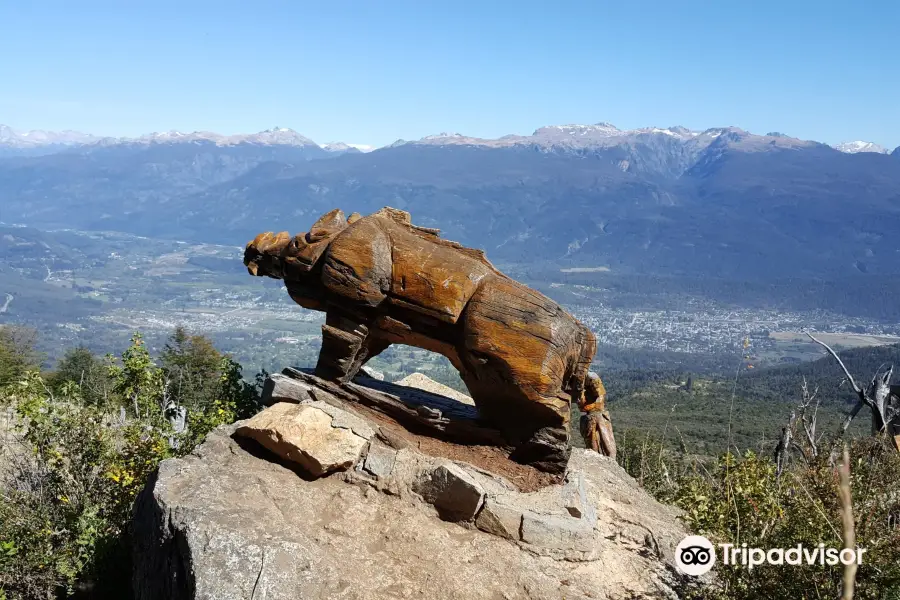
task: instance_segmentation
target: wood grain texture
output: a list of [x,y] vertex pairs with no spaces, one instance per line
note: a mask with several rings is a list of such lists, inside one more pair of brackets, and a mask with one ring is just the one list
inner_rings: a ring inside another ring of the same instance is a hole
[[588,427],[594,449],[609,454],[616,452],[601,380],[587,377],[597,341],[591,331],[547,297],[515,281],[496,269],[481,252],[440,238],[438,230],[414,226],[408,213],[388,207],[364,218],[354,213],[348,220],[338,208],[321,217],[308,232],[291,237],[287,232],[259,234],[246,248],[244,260],[250,274],[283,279],[291,297],[302,306],[327,312],[316,375],[346,385],[364,363],[393,343],[408,344],[445,355],[459,371],[483,419],[494,425],[517,450],[517,457],[548,471],[564,470],[569,452],[569,419],[571,402],[594,414]]

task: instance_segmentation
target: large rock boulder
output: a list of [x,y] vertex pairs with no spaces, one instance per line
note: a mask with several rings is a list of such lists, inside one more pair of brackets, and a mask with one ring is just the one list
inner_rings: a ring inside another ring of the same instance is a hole
[[[523,494],[506,480],[469,464],[422,454],[412,447],[391,447],[376,426],[362,455],[345,471],[310,480],[254,442],[232,434],[250,423],[246,421],[214,431],[193,456],[164,461],[137,501],[134,525],[134,590],[137,600],[191,600],[342,598],[352,599],[411,598],[457,599],[674,597],[673,550],[685,533],[677,522],[677,511],[654,501],[613,461],[590,451],[574,450],[564,482]],[[331,408],[331,428],[351,432],[360,424]]]
[[[252,439],[285,460],[296,464],[309,476],[318,477],[329,472],[348,469],[358,461],[366,445],[367,438],[356,433],[349,427],[334,426],[335,412],[341,417],[346,414],[322,403],[317,406],[310,404],[297,404],[281,402],[259,413],[238,428],[236,432],[240,436]],[[370,428],[368,437],[372,436]]]

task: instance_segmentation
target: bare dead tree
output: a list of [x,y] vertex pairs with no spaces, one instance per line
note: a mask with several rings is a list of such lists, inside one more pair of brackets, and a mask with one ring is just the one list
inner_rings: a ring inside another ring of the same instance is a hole
[[809,465],[819,454],[818,446],[823,434],[816,434],[817,418],[820,401],[818,386],[811,393],[805,376],[801,386],[801,402],[798,408],[799,416],[799,421],[805,435],[805,445],[801,445],[795,440],[792,445],[801,452]]
[[818,386],[811,393],[805,376],[801,386],[801,399],[796,409],[792,411],[787,426],[782,428],[782,435],[775,451],[775,457],[777,469],[777,477],[779,478],[788,460],[790,449],[797,450],[809,466],[819,455],[818,445],[824,435],[817,433],[817,418],[820,401]]
[[884,374],[879,367],[868,386],[864,389],[855,380],[838,355],[831,347],[807,332],[807,336],[815,342],[823,347],[835,358],[858,397],[857,402],[843,423],[841,431],[843,434],[864,405],[870,408],[872,419],[872,430],[873,436],[883,432],[893,436],[900,434],[900,398],[891,393],[891,387],[890,383],[893,372],[893,365]]
[[782,473],[787,462],[792,439],[794,426],[796,419],[796,412],[792,410],[788,425],[782,428],[782,432],[780,440],[775,450],[776,472],[776,477],[779,481]]

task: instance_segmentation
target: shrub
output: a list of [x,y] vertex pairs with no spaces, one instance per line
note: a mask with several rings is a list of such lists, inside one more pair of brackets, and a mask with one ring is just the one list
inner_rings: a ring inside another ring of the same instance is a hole
[[71,594],[78,588],[113,581],[120,586],[115,597],[127,596],[128,551],[127,536],[133,500],[162,459],[190,452],[214,427],[252,414],[258,405],[257,389],[241,380],[241,366],[227,356],[218,355],[212,381],[203,381],[209,399],[188,410],[188,429],[177,435],[166,416],[168,373],[154,363],[138,334],[119,361],[107,356],[108,394],[84,398],[84,382],[54,380],[51,384],[35,370],[25,372],[18,382],[7,386],[1,396],[13,407],[19,431],[15,447],[5,449],[12,456],[0,482],[0,600],[42,599]]
[[[822,543],[828,548],[843,548],[837,477],[833,458],[838,452],[823,452],[810,464],[796,464],[777,477],[774,461],[749,451],[741,457],[728,453],[721,457],[710,472],[694,469],[681,470],[660,466],[667,454],[651,441],[640,444],[626,442],[620,460],[630,473],[643,473],[649,489],[661,499],[673,502],[685,511],[684,520],[691,531],[708,537],[715,543],[747,544],[750,548],[791,548],[800,544],[811,549]],[[891,445],[881,440],[866,438],[851,443],[851,486],[857,547],[867,549],[857,574],[856,599],[886,600],[900,597],[900,497],[896,490],[896,482],[900,480],[900,456]],[[688,597],[709,599],[806,598],[838,597],[841,587],[842,566],[791,566],[763,565],[750,570],[745,567],[717,563],[715,584],[689,589]],[[665,472],[677,473],[670,484],[660,485]]]
[[0,388],[6,387],[19,381],[28,370],[38,368],[43,358],[35,349],[37,334],[35,330],[25,327],[13,325],[0,325]]

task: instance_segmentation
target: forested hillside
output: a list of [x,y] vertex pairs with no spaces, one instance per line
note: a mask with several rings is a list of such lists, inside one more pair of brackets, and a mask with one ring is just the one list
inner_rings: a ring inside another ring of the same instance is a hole
[[[631,429],[663,439],[668,446],[691,454],[714,456],[724,451],[730,442],[733,448],[750,448],[765,454],[772,454],[791,413],[801,402],[804,379],[820,404],[818,416],[819,431],[829,436],[836,435],[845,417],[858,399],[835,359],[827,355],[813,362],[754,370],[751,361],[742,358],[731,376],[710,377],[673,369],[664,371],[628,370],[612,372],[606,379],[610,397],[610,408],[618,429]],[[883,371],[893,365],[900,367],[900,344],[880,347],[851,349],[840,353],[841,358],[856,380],[866,386],[878,370]],[[865,436],[870,432],[869,415],[863,411],[850,429],[850,434]]]

